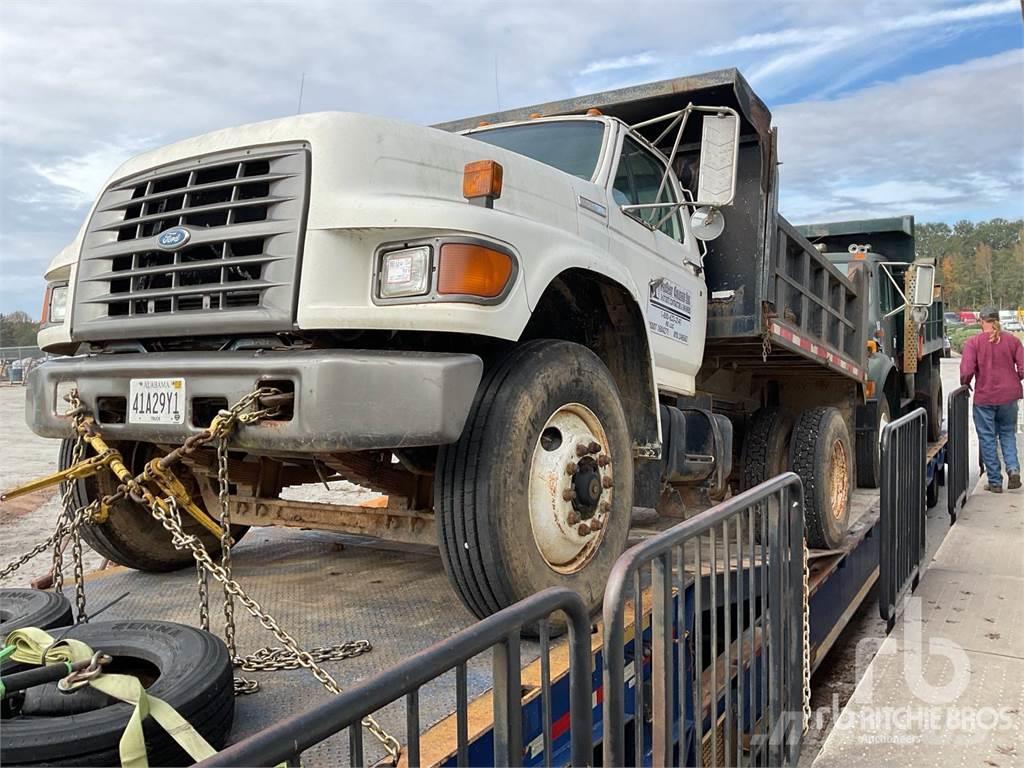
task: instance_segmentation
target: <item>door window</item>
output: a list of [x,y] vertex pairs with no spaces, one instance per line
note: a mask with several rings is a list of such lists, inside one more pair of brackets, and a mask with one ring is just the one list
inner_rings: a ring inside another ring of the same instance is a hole
[[[653,154],[628,136],[624,141],[613,185],[613,198],[618,205],[661,203],[674,204],[677,200],[673,186],[668,180],[661,189],[665,166]],[[670,209],[666,207],[635,210],[627,213],[653,227]],[[658,227],[661,232],[678,241],[684,240],[677,209]]]

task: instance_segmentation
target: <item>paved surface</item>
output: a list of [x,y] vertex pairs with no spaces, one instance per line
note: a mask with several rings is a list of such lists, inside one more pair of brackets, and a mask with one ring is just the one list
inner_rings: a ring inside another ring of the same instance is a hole
[[932,765],[1009,767],[1024,766],[1024,490],[995,495],[983,491],[979,485],[942,543],[892,634],[881,644],[813,764],[814,768],[847,768],[851,765],[890,766]]
[[[874,587],[866,597],[863,603],[813,676],[811,706],[814,711],[823,715],[816,720],[812,720],[808,733],[804,736],[800,759],[800,768],[809,768],[831,732],[838,714],[853,694],[868,664],[885,637],[885,623],[879,616],[877,594]],[[936,506],[926,512],[926,563],[935,556],[949,529],[946,490],[943,486]],[[959,386],[959,357],[942,360],[941,371],[944,392],[948,395]],[[969,433],[970,470],[969,487],[973,488],[978,476],[978,445],[972,422]]]

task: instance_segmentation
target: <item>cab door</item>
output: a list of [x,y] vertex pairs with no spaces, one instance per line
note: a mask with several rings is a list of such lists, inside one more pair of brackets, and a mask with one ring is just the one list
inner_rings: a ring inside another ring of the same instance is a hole
[[[666,162],[659,154],[623,129],[618,148],[618,160],[609,180],[609,198],[612,202],[609,218],[610,254],[626,261],[645,299],[644,309],[659,389],[679,394],[694,394],[695,378],[702,362],[706,328],[706,294],[700,268],[700,254],[680,209],[672,209],[670,204],[678,201],[681,191],[674,175],[662,186]],[[666,207],[626,211],[621,210],[622,205],[664,203]]]

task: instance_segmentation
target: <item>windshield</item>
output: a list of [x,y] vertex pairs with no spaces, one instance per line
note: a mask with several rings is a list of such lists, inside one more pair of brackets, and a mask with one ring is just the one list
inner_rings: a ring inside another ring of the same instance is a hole
[[527,156],[571,175],[588,180],[593,178],[601,150],[605,125],[601,122],[590,120],[566,120],[524,124],[470,133],[469,137]]

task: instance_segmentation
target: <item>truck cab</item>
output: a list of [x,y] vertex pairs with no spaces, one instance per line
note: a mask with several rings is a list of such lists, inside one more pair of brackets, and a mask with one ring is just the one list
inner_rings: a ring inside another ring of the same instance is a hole
[[658,282],[666,288],[647,309],[647,316],[664,331],[650,336],[655,382],[660,391],[682,395],[695,394],[695,376],[702,363],[706,317],[706,295],[702,278],[703,256],[699,241],[692,234],[684,200],[693,199],[691,190],[684,189],[664,154],[619,118],[602,116],[597,109],[584,116],[545,117],[479,127],[460,134],[555,167],[574,177],[573,193],[577,199],[579,235],[596,253],[615,253],[615,260],[629,275],[629,280],[636,288]]
[[[861,429],[876,433],[885,424],[917,407],[924,407],[927,415],[929,441],[937,441],[941,435],[944,403],[939,365],[944,353],[946,314],[940,286],[936,286],[930,303],[915,310],[908,303],[913,268],[922,263],[916,256],[913,215],[899,217],[803,225],[797,228],[841,271],[863,267],[867,272],[868,298],[867,303],[869,396],[860,417]],[[876,484],[872,465],[865,460],[860,463],[861,477],[870,485]]]

